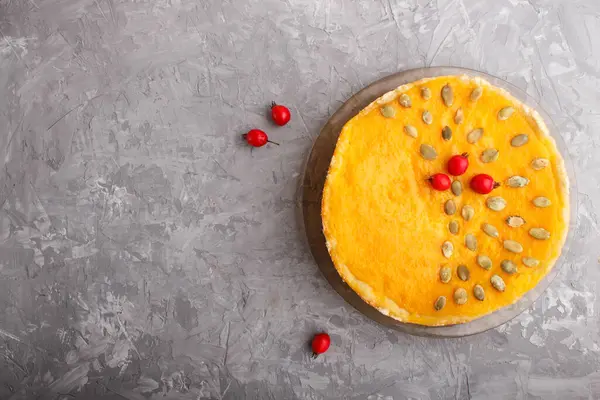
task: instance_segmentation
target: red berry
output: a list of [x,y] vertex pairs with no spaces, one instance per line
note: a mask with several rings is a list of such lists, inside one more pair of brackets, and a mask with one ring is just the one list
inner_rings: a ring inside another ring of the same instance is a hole
[[461,155],[456,155],[451,157],[447,164],[447,168],[449,173],[454,176],[458,176],[464,174],[469,166],[468,155],[466,152]]
[[260,147],[264,146],[267,142],[279,145],[278,143],[273,142],[269,140],[267,135],[264,131],[257,129],[252,129],[242,136],[247,142],[250,145],[254,147]]
[[501,185],[495,181],[490,175],[484,174],[478,174],[471,179],[470,183],[470,187],[476,192],[482,194],[487,194],[497,187]]
[[277,125],[282,126],[286,124],[290,121],[291,114],[288,108],[282,105],[278,105],[273,102],[271,109],[271,115],[273,120]]
[[434,189],[438,191],[444,191],[450,188],[451,184],[451,180],[450,179],[446,174],[438,173],[433,175],[429,178],[429,181]]
[[316,358],[320,354],[325,353],[328,349],[330,345],[330,336],[326,333],[320,333],[313,336],[312,344],[313,358]]

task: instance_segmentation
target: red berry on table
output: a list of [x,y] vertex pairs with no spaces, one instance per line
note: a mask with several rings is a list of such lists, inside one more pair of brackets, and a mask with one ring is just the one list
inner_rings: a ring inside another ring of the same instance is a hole
[[450,158],[447,164],[447,168],[449,173],[454,176],[458,176],[464,174],[469,166],[468,155],[466,152],[461,155],[455,155]]
[[271,116],[276,125],[282,126],[287,124],[290,120],[291,114],[288,108],[282,105],[279,105],[273,102],[271,108]]
[[278,143],[270,141],[267,135],[264,131],[257,129],[252,129],[242,136],[247,142],[250,145],[254,147],[261,147],[268,143],[272,143],[278,145]]
[[328,349],[330,345],[330,336],[326,333],[319,333],[313,337],[311,345],[313,353],[313,358],[316,358],[320,354],[325,353]]
[[476,192],[482,194],[487,194],[500,185],[499,183],[495,182],[493,178],[489,175],[485,174],[478,174],[471,179],[470,183],[470,187]]
[[450,179],[446,174],[438,173],[433,175],[428,179],[431,184],[431,185],[435,190],[440,191],[444,191],[450,188],[451,184],[451,180]]

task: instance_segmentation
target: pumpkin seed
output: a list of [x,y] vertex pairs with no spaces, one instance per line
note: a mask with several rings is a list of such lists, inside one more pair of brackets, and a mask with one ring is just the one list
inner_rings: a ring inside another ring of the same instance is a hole
[[532,228],[529,230],[529,234],[533,237],[538,240],[548,240],[551,236],[550,232],[543,228]]
[[525,224],[526,222],[522,217],[518,216],[510,216],[506,218],[506,222],[508,226],[515,228],[517,228]]
[[491,196],[493,197],[488,197],[486,200],[486,204],[488,208],[494,211],[499,211],[503,210],[506,206],[507,204],[505,200],[502,197],[498,196]]
[[490,270],[492,267],[492,261],[489,256],[483,255],[478,255],[477,257],[477,261],[478,265],[486,270]]
[[498,120],[499,120],[503,121],[508,119],[514,112],[515,111],[513,107],[509,106],[503,108],[498,112],[497,116]]
[[457,276],[463,281],[468,281],[470,277],[470,272],[466,265],[459,265],[457,268]]
[[481,97],[483,90],[481,87],[477,87],[475,88],[474,88],[470,95],[470,100],[474,102],[478,100]]
[[442,245],[442,252],[445,258],[449,258],[452,256],[453,252],[453,248],[454,248],[452,243],[448,241],[445,241]]
[[410,98],[406,93],[400,95],[399,100],[400,105],[405,108],[409,108],[412,106],[412,102]]
[[437,153],[435,149],[430,145],[426,144],[421,144],[420,149],[420,153],[422,157],[426,160],[435,160],[437,157]]
[[432,124],[433,120],[432,114],[427,110],[425,110],[422,115],[422,119],[424,123],[428,125]]
[[482,137],[483,133],[483,129],[481,128],[477,128],[473,130],[467,135],[467,140],[470,144],[474,144]]
[[445,307],[446,303],[446,297],[444,296],[439,296],[435,302],[434,304],[434,308],[436,311],[440,311],[441,310]]
[[447,283],[450,282],[452,276],[452,272],[450,267],[442,267],[439,272],[440,281],[443,283]]
[[425,100],[429,100],[431,97],[431,90],[427,87],[422,87],[420,93],[421,93],[421,97]]
[[516,271],[517,273],[517,267],[515,263],[509,260],[505,260],[507,259],[501,261],[501,268],[505,273],[510,274],[514,274]]
[[511,177],[507,180],[507,185],[512,188],[521,188],[527,186],[530,181],[528,180],[530,179],[520,176],[516,175]]
[[523,250],[523,246],[519,243],[513,240],[505,240],[503,243],[503,247],[507,250],[514,253],[521,253]]
[[445,126],[442,130],[442,138],[447,141],[451,139],[452,137],[452,131],[450,127],[449,126]]
[[550,162],[548,159],[542,158],[537,158],[531,161],[531,167],[535,170],[541,170],[549,166]]
[[380,110],[382,115],[387,118],[394,118],[396,114],[396,111],[394,107],[390,105],[386,105],[380,108]]
[[506,288],[505,282],[504,281],[500,276],[496,275],[492,275],[490,279],[490,282],[492,286],[493,287],[497,290],[501,292],[504,292]]
[[452,87],[447,84],[442,88],[441,92],[441,96],[444,102],[444,103],[447,107],[451,107],[453,104],[453,98],[454,100]]
[[461,195],[463,190],[461,181],[453,181],[451,185],[451,189],[452,193],[456,196],[460,196]]
[[465,289],[463,288],[457,288],[454,293],[454,301],[459,305],[464,305],[467,301],[467,293]]
[[480,301],[483,301],[485,298],[485,293],[483,287],[480,285],[476,284],[473,288],[473,294],[476,299]]
[[475,236],[473,234],[469,233],[465,235],[465,245],[468,249],[472,251],[476,251],[477,249],[477,240]]
[[499,152],[497,149],[493,148],[488,148],[481,153],[481,161],[485,163],[495,162],[498,158],[499,156]]
[[413,138],[417,138],[418,134],[417,128],[411,125],[406,125],[404,128],[404,132],[409,136]]
[[444,205],[444,210],[447,215],[454,215],[456,212],[456,205],[454,201],[455,200],[450,199],[446,201]]
[[536,207],[543,208],[549,207],[551,205],[551,201],[548,198],[540,196],[533,199],[533,203]]
[[532,268],[538,266],[540,262],[540,261],[532,257],[523,257],[522,260],[523,264],[527,266]]
[[499,237],[499,233],[496,227],[488,223],[484,223],[481,227],[482,231],[483,231],[489,236],[494,238],[498,238]]
[[454,119],[455,124],[458,124],[456,125],[463,123],[464,119],[464,113],[462,109],[463,108],[458,108],[455,114]]
[[460,229],[459,226],[458,222],[456,220],[451,220],[453,221],[450,221],[448,226],[450,233],[456,235],[458,234]]
[[511,139],[511,145],[514,147],[520,147],[528,143],[529,138],[527,134],[518,134]]
[[472,206],[468,205],[464,205],[466,206],[463,206],[461,213],[462,216],[465,221],[470,221],[473,217],[475,213],[475,209]]

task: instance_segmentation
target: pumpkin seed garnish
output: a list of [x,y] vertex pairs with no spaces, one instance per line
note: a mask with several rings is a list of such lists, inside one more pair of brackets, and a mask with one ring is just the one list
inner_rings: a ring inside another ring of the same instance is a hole
[[497,238],[499,237],[499,233],[497,229],[492,225],[488,223],[484,223],[481,227],[482,231],[492,238]]
[[463,288],[457,288],[454,293],[454,301],[459,305],[464,305],[467,301],[467,293],[465,289]]
[[446,201],[444,205],[444,212],[448,215],[454,215],[456,212],[456,205],[454,201],[455,200],[450,199]]
[[464,113],[462,109],[463,108],[458,108],[455,114],[454,119],[455,124],[458,124],[456,125],[463,123],[464,119]]
[[468,281],[470,277],[470,272],[466,265],[459,265],[457,268],[457,276],[463,281]]
[[422,115],[422,119],[424,123],[428,125],[432,124],[433,120],[432,114],[427,110],[425,110]]
[[521,188],[527,186],[530,181],[528,180],[530,179],[520,176],[516,175],[511,177],[507,180],[507,185],[512,188]]
[[527,134],[518,134],[511,139],[511,145],[514,147],[520,147],[528,143],[529,138]]
[[475,213],[475,209],[471,206],[470,205],[466,205],[462,207],[461,214],[464,220],[466,221],[470,221],[473,217]]
[[420,93],[421,93],[421,97],[425,100],[429,100],[431,97],[431,90],[427,87],[422,87]]
[[404,132],[409,136],[413,138],[417,138],[418,134],[417,128],[411,125],[406,125],[404,128]]
[[548,198],[540,196],[533,199],[533,203],[536,207],[543,208],[549,207],[551,205],[551,201]]
[[455,220],[451,220],[449,223],[448,228],[451,234],[457,235],[458,234],[460,229],[459,226],[458,222]]
[[506,222],[508,226],[515,228],[517,228],[525,224],[526,222],[522,217],[518,216],[510,216],[506,218]]
[[430,145],[426,144],[421,144],[420,149],[420,153],[422,157],[426,160],[435,160],[437,157],[437,153],[435,149]]
[[470,95],[470,100],[474,102],[478,100],[481,97],[483,90],[482,88],[478,86],[479,87],[474,88]]
[[461,181],[453,181],[451,185],[451,189],[452,193],[456,196],[460,196],[461,195],[463,190]]
[[531,167],[535,170],[541,170],[549,166],[550,162],[548,159],[542,158],[537,158],[531,161]]
[[503,245],[504,248],[509,251],[515,253],[521,253],[523,250],[523,246],[519,243],[513,240],[504,240]]
[[410,108],[412,106],[412,102],[409,96],[405,93],[404,93],[399,96],[399,103],[402,107],[406,108]]
[[498,120],[503,121],[508,119],[514,112],[515,111],[513,107],[509,106],[505,107],[500,110],[499,111],[497,115]]
[[396,114],[396,111],[394,107],[390,105],[386,105],[380,108],[380,110],[382,115],[386,118],[394,118]]
[[477,257],[477,261],[478,265],[486,270],[490,270],[492,267],[492,261],[489,256],[483,255],[478,255]]
[[452,131],[450,127],[449,126],[445,126],[442,130],[442,138],[447,141],[451,139],[452,137]]
[[447,84],[442,88],[441,92],[441,96],[444,102],[444,103],[447,107],[451,107],[453,104],[453,92],[452,87]]
[[515,263],[509,260],[505,260],[507,259],[501,261],[501,268],[505,273],[510,274],[514,274],[516,271],[517,273],[517,267]]
[[476,251],[477,249],[477,240],[475,236],[473,234],[469,233],[465,235],[465,245],[468,249],[472,251]]
[[551,236],[550,232],[543,228],[532,228],[529,230],[529,234],[534,238],[538,240],[548,240]]
[[506,206],[507,204],[505,200],[502,197],[498,196],[491,196],[493,197],[488,197],[486,200],[486,204],[488,208],[494,211],[499,211],[503,210]]
[[447,266],[440,268],[439,274],[440,280],[442,283],[446,283],[450,282],[452,275],[452,271],[450,267],[445,267]]
[[485,163],[495,162],[498,158],[499,156],[499,152],[497,149],[493,148],[488,148],[481,153],[481,161]]
[[492,286],[495,289],[501,292],[504,292],[506,288],[505,282],[504,281],[500,276],[496,275],[492,275],[491,279],[490,277],[490,282]]
[[473,294],[476,299],[480,301],[483,301],[485,298],[485,293],[483,287],[480,285],[476,284],[473,288]]
[[440,311],[441,310],[445,307],[446,303],[446,297],[444,296],[439,296],[435,302],[434,304],[434,308],[436,311]]
[[483,133],[483,129],[481,128],[477,128],[473,130],[467,135],[467,140],[470,144],[474,144],[482,137]]
[[527,266],[532,268],[538,266],[540,262],[540,261],[532,257],[523,257],[522,260],[523,264]]
[[445,258],[449,258],[452,256],[454,247],[452,243],[448,241],[445,241],[442,245],[442,252]]

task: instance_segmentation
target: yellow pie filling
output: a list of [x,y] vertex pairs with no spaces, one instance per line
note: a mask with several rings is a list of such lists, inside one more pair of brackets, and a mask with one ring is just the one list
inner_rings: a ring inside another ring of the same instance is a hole
[[[560,254],[568,228],[568,184],[563,161],[539,114],[503,91],[481,79],[462,76],[446,76],[421,80],[398,88],[379,98],[346,123],[340,135],[325,184],[322,203],[323,227],[330,255],[339,274],[364,300],[385,314],[402,321],[432,326],[467,322],[514,303],[537,284],[550,270]],[[478,174],[488,174],[501,185],[488,194],[479,194],[470,188],[471,178]],[[469,167],[463,175],[451,176],[447,170],[447,162],[453,155],[468,153]],[[454,183],[451,190],[435,191],[427,179],[435,173],[446,173]]]

